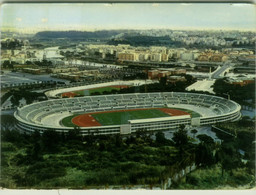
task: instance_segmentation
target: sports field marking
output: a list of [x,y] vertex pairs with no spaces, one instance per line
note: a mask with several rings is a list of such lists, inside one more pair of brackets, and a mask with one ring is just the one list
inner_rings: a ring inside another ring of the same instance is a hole
[[72,127],[76,126],[85,127],[95,126],[108,125],[118,125],[127,123],[128,120],[137,119],[155,118],[172,116],[189,115],[187,112],[179,110],[168,108],[143,108],[139,109],[117,110],[99,112],[89,113],[77,115],[70,116],[65,118],[61,121],[64,126]]
[[98,113],[92,114],[93,118],[95,118],[98,122],[104,126],[107,125],[114,125],[127,124],[129,120],[140,119],[157,118],[164,117],[168,117],[169,115],[165,113],[160,110],[156,109],[149,109],[145,110],[132,110],[112,112],[102,113]]

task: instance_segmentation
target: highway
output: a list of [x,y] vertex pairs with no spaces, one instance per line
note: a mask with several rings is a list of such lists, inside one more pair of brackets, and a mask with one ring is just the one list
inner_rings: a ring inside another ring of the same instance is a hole
[[222,74],[222,73],[226,71],[226,70],[234,65],[235,64],[229,63],[231,62],[227,62],[225,63],[224,64],[224,65],[216,70],[216,71],[212,73],[211,78],[214,79],[218,79],[224,77],[220,75]]

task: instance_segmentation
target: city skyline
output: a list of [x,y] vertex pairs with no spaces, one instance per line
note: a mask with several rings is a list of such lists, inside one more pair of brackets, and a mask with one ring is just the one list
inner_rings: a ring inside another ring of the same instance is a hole
[[256,121],[255,92],[256,68],[255,64],[256,22],[255,5],[248,4],[208,3],[120,3],[20,4],[3,4],[0,9],[1,46],[0,53],[0,77],[1,101],[0,112],[1,144],[1,160],[0,187],[4,189],[52,189],[64,191],[61,189],[88,190],[158,190],[171,190],[175,192],[179,190],[249,190],[255,188],[255,129]]
[[19,31],[25,32],[45,30],[82,30],[87,31],[121,29],[171,29],[178,30],[182,29],[187,30],[232,30],[255,31],[256,17],[254,5],[248,4],[193,4],[175,3],[171,4],[165,3],[146,3],[141,4],[131,3],[116,3],[112,4],[96,3],[86,4],[6,4],[1,7],[1,29]]

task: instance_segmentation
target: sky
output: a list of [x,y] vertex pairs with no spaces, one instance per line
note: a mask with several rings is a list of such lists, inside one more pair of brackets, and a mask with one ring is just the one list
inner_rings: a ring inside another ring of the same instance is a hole
[[166,3],[163,4],[147,3],[138,4],[134,3],[111,4],[99,3],[88,3],[86,4],[5,4],[1,6],[1,29],[13,29],[23,31],[58,30],[85,30],[89,31],[107,29],[150,29],[154,28],[175,29],[191,29],[206,30],[210,29],[233,30],[255,30],[256,22],[256,7],[252,4],[230,4],[226,3],[204,4]]

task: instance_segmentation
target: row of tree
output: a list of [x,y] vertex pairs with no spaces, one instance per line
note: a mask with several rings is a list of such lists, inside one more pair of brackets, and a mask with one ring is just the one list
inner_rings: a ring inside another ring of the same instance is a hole
[[[90,185],[98,185],[143,184],[158,185],[174,175],[181,170],[195,163],[199,167],[210,167],[216,164],[220,164],[223,171],[231,172],[236,168],[246,166],[241,163],[241,159],[236,147],[230,142],[225,141],[220,145],[215,143],[212,138],[206,135],[201,135],[197,136],[200,141],[198,145],[188,135],[183,125],[173,135],[172,140],[166,138],[163,132],[150,133],[143,129],[139,130],[134,134],[128,136],[112,135],[98,135],[81,136],[79,128],[75,128],[67,133],[58,133],[52,130],[46,130],[41,134],[37,131],[30,135],[20,133],[16,131],[3,131],[1,135],[3,142],[11,142],[18,148],[24,148],[25,154],[18,153],[13,160],[14,166],[24,167],[24,174],[15,174],[12,176],[18,187],[28,187],[37,186],[42,182],[52,181],[50,188],[55,187],[66,187],[64,183],[52,182],[55,181],[60,181],[59,178],[68,177],[67,172],[70,168],[80,170],[90,178],[84,178],[83,182],[83,186]],[[3,158],[3,166],[9,167]],[[75,178],[75,183],[79,181],[79,178]],[[88,176],[88,171],[92,173]]]
[[24,47],[24,42],[18,39],[9,39],[1,41],[1,49],[10,49],[8,50],[15,49],[20,49],[23,45]]
[[255,102],[255,82],[242,86],[240,85],[236,85],[232,84],[227,81],[227,78],[223,78],[225,79],[217,79],[213,86],[213,91],[217,94],[215,95],[221,96],[227,98],[227,94],[229,95],[231,99],[236,101],[242,104],[244,104],[246,100],[250,100],[253,102]]
[[9,97],[11,97],[10,100],[13,106],[19,106],[20,102],[20,100],[24,98],[26,102],[26,104],[30,104],[34,102],[35,100],[39,100],[41,98],[46,99],[46,97],[44,93],[40,93],[28,91],[26,90],[21,89],[17,90],[11,90],[4,94],[2,98],[1,99],[1,103],[5,102]]
[[9,62],[11,61],[5,60],[2,65],[4,69],[8,68],[9,69],[13,69],[14,68],[15,62],[13,61]]
[[[120,90],[116,90],[114,89],[110,91],[96,92],[95,92],[90,95],[99,95],[103,94],[105,95],[112,94],[116,94],[135,93],[156,92],[168,92],[173,91],[184,92],[186,91],[186,87],[190,85],[196,81],[197,80],[190,75],[185,75],[186,81],[179,81],[175,83],[168,83],[166,77],[162,78],[161,78],[159,83],[148,84],[139,86],[135,86],[126,88],[121,88]],[[139,73],[129,78],[139,78],[141,79],[146,77],[147,76],[143,73]],[[76,95],[79,96],[81,95]]]

